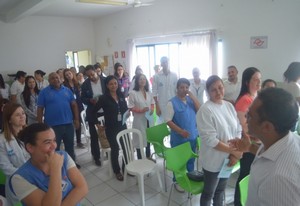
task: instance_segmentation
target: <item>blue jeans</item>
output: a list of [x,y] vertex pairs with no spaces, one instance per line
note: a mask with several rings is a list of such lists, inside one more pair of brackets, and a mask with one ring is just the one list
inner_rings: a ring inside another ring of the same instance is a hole
[[60,150],[60,144],[63,139],[65,150],[75,162],[74,142],[74,128],[72,123],[70,124],[66,124],[62,125],[52,126],[53,131],[54,130],[56,137],[57,146],[56,150]]
[[211,205],[211,201],[213,198],[213,206],[223,206],[225,190],[227,182],[227,178],[218,178],[218,176],[219,172],[210,172],[206,170],[203,169],[204,175],[204,187],[202,195],[201,193],[200,204],[202,206],[209,206]]

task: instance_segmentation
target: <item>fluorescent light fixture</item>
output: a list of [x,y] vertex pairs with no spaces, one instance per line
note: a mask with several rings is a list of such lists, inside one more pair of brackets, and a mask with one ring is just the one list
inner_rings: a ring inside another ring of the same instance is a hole
[[128,5],[128,2],[126,1],[119,1],[111,0],[113,1],[109,0],[75,0],[82,3],[100,4],[110,5],[123,6]]

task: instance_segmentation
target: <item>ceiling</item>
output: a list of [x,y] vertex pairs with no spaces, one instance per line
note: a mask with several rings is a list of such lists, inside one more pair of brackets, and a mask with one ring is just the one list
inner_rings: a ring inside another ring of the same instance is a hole
[[[132,8],[134,0],[113,0],[116,1],[124,1],[129,3],[129,5],[119,5],[121,6],[113,5],[96,4],[88,3],[81,3],[76,0],[0,0],[0,20],[4,22],[16,22],[23,18],[27,16],[48,16],[71,17],[75,17],[96,18],[123,10]],[[152,0],[142,0],[143,3],[152,2]]]

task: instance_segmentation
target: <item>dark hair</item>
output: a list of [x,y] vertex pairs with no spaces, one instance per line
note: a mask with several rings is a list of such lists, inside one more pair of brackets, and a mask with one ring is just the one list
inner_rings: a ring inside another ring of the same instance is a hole
[[0,74],[0,88],[5,89],[5,84],[2,74]]
[[178,87],[182,84],[188,84],[186,85],[190,86],[190,83],[188,79],[184,78],[179,78],[181,79],[178,79],[176,87],[178,90]]
[[256,72],[260,72],[257,68],[253,67],[248,67],[250,68],[246,68],[243,72],[242,77],[241,89],[238,97],[236,101],[237,102],[239,98],[248,93],[249,93],[249,83],[252,77]]
[[46,131],[50,129],[51,129],[51,127],[44,123],[34,123],[26,127],[22,130],[20,131],[18,135],[18,139],[20,139],[24,144],[26,149],[26,144],[36,145],[36,140],[38,133]]
[[118,88],[116,92],[119,97],[124,97],[124,96],[120,90],[120,87],[119,86],[117,77],[113,75],[110,75],[106,77],[105,80],[105,90],[104,94],[110,94],[110,92],[107,86],[112,79],[115,79],[117,82]]
[[17,71],[15,78],[16,79],[20,79],[21,77],[25,77],[27,73],[23,71]]
[[34,74],[38,74],[41,75],[42,78],[46,73],[44,71],[40,70],[36,70],[34,73]]
[[95,71],[95,67],[92,65],[87,65],[84,70],[84,74],[85,73],[89,70],[91,70]]
[[[118,62],[116,64],[115,62],[114,69],[114,75],[117,77],[119,77],[118,73],[117,70],[118,72],[118,67],[122,67],[124,69],[124,68],[122,64]],[[125,70],[124,70],[124,74],[125,74]]]
[[96,62],[98,63],[94,64],[94,67],[95,69],[100,68],[101,70],[101,66],[100,63]]
[[133,90],[138,91],[139,91],[139,80],[143,75],[146,79],[145,91],[148,92],[149,90],[149,83],[145,75],[143,74],[139,74],[135,76],[135,84]]
[[274,88],[267,88],[263,90],[258,94],[257,98],[262,103],[257,110],[257,113],[259,117],[261,122],[265,121],[269,121],[274,125],[275,129],[280,135],[284,135],[293,128],[298,120],[298,113],[299,107],[297,102],[295,98],[291,94],[286,91],[282,89],[272,87]]
[[262,84],[262,88],[264,88],[267,83],[270,82],[274,83],[275,87],[277,86],[276,80],[275,82],[273,79],[267,79],[265,80],[264,80]]
[[25,79],[25,84],[23,92],[20,94],[22,95],[24,99],[25,105],[29,108],[30,103],[30,99],[31,95],[30,88],[28,87],[28,83],[30,79],[33,79],[35,81],[35,85],[34,92],[37,94],[39,94],[39,90],[35,79],[33,76],[27,76]]
[[63,85],[71,89],[71,86],[69,82],[66,78],[66,72],[70,71],[73,75],[73,77],[72,81],[74,85],[74,87],[76,87],[79,92],[80,90],[80,86],[78,82],[76,77],[76,73],[75,73],[70,69],[64,69],[63,74],[64,80],[63,84],[65,84]]
[[300,75],[300,62],[292,62],[288,67],[286,71],[285,71],[283,75],[284,75],[285,81],[290,82],[292,81],[295,82],[299,79]]
[[209,77],[206,82],[206,90],[208,91],[212,84],[213,84],[217,81],[221,81],[222,83],[223,85],[223,83],[222,79],[218,76],[217,75],[213,75]]

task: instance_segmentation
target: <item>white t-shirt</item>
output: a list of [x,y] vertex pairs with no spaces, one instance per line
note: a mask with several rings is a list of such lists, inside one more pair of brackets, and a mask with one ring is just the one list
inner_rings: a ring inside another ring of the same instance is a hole
[[22,93],[24,89],[25,84],[26,83],[22,84],[17,80],[15,80],[12,84],[10,90],[10,94],[12,95],[16,95],[17,97]]
[[235,102],[240,92],[241,88],[241,82],[239,81],[238,80],[236,84],[235,84],[227,80],[226,80],[223,82],[224,86],[224,100],[232,101]]
[[7,99],[9,99],[9,93],[10,87],[6,82],[5,84],[5,88],[3,89],[4,88],[0,88],[0,96],[2,96],[2,98]]
[[206,96],[204,96],[206,85],[206,81],[201,79],[200,82],[200,84],[196,84],[194,80],[195,79],[190,79],[189,82],[190,80],[190,85],[189,89],[193,95],[197,98],[200,103],[201,106],[205,101],[204,102],[204,98]]

